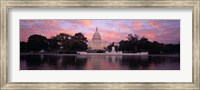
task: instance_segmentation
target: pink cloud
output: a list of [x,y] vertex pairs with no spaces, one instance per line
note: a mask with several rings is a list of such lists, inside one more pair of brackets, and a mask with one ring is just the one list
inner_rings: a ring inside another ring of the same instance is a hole
[[81,25],[85,27],[90,27],[92,23],[92,21],[90,20],[66,20],[66,22],[69,22],[75,24]]
[[92,21],[90,20],[80,20],[79,22],[83,25],[87,27],[90,27],[92,23]]
[[84,34],[84,35],[86,38],[91,40],[93,36],[93,33],[88,33],[90,34]]
[[130,26],[126,24],[122,23],[120,23],[119,26],[120,30],[126,31],[130,29]]
[[107,34],[103,34],[102,37],[103,39],[112,38],[118,38],[118,37],[116,33],[105,33]]
[[180,43],[176,41],[179,40],[180,40],[180,33],[178,32],[171,32],[168,30],[163,31],[160,35],[160,36],[157,37],[156,40],[160,42],[162,42],[165,43],[163,42],[168,43]]
[[[152,41],[165,42],[169,43],[172,42],[176,42],[180,40],[180,34],[179,36],[180,30],[178,22],[179,21],[174,22],[170,21],[150,20],[145,21],[143,20],[136,20],[128,21],[130,20],[125,21],[101,20],[74,20],[20,20],[20,40],[22,41],[26,41],[30,35],[35,34],[39,34],[45,36],[49,38],[56,35],[60,33],[66,33],[72,35],[79,32],[83,33],[88,39],[89,40],[91,40],[94,33],[95,33],[96,27],[98,27],[99,33],[100,33],[103,40],[110,42],[117,42],[121,40],[125,40],[128,34],[130,33],[134,34],[138,34],[140,36],[144,36],[148,38],[148,39]],[[111,23],[109,24],[104,24],[106,23]]]
[[23,22],[28,23],[33,23],[35,21],[33,20],[22,20]]
[[44,31],[34,30],[26,30],[20,31],[20,40],[22,41],[26,41],[29,39],[27,38],[34,34],[37,34],[45,36],[47,38],[51,38],[49,37],[55,36],[60,33],[64,33],[68,34],[73,35],[77,32],[74,31],[65,29],[66,30],[57,30],[59,29],[55,30]]
[[46,20],[47,24],[51,25],[55,25],[53,26],[58,25],[58,21],[56,20],[47,20],[47,22]]
[[133,22],[135,23],[132,24],[132,27],[136,30],[138,30],[144,27],[144,26],[141,21],[137,20]]
[[39,34],[40,32],[41,31],[31,30],[22,30],[24,31],[20,31],[20,41],[27,41],[29,36],[31,36],[33,34]]
[[147,23],[152,27],[156,28],[160,28],[160,24],[158,22],[154,21],[151,21]]
[[43,32],[44,35],[48,38],[53,37],[51,36],[55,36],[61,33],[65,33],[70,35],[74,35],[76,32],[69,29],[64,29],[66,30],[52,30],[47,32]]
[[[107,41],[108,42],[118,42],[122,40],[122,39],[126,39],[119,36],[121,35],[115,32],[111,32],[113,33],[106,33],[101,35],[102,39]],[[126,37],[125,35],[124,37]]]
[[[127,35],[131,32],[127,32],[122,29],[122,31],[118,31],[108,28],[104,28],[100,27],[102,28],[98,28],[98,30],[101,36],[102,40],[104,40],[108,42],[119,42],[119,41],[127,39],[127,37],[126,39]],[[87,38],[90,39],[91,39],[93,34],[94,34],[95,30],[96,29],[92,29],[94,32],[91,33],[91,37]]]
[[151,40],[151,41],[155,40],[156,37],[155,34],[151,33],[143,33],[142,35],[147,38]]

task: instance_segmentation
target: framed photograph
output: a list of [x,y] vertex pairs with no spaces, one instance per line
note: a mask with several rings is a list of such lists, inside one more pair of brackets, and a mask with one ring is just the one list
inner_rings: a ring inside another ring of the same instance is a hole
[[200,67],[199,55],[200,45],[199,47],[200,4],[200,0],[173,0],[175,1],[164,0],[160,1],[156,0],[149,1],[129,0],[117,0],[113,1],[109,0],[98,1],[89,0],[85,1],[81,0],[74,1],[68,0],[50,0],[52,1],[42,0],[25,1],[17,0],[1,0],[1,18],[0,43],[1,47],[0,60],[0,65],[1,69],[0,74],[1,85],[0,86],[1,90],[19,89],[21,90],[38,89],[84,89],[118,89],[122,90],[127,89],[168,89],[166,90],[179,89],[200,90],[199,73]]

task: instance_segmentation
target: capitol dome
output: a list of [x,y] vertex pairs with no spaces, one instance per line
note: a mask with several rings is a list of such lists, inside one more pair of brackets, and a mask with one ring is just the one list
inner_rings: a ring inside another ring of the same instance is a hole
[[88,49],[91,50],[103,50],[111,43],[106,42],[102,40],[101,39],[100,33],[98,32],[98,28],[96,28],[96,32],[93,34],[92,41],[91,41],[87,43],[88,45]]
[[101,37],[99,31],[98,33],[98,28],[96,28],[96,31],[93,35],[92,40],[101,40]]

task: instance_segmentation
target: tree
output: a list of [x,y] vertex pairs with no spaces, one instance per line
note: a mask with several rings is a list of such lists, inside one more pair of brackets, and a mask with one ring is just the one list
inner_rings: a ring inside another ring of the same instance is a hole
[[[86,41],[87,43],[87,38],[81,33],[77,33],[73,36],[70,35],[65,33],[61,33],[57,35],[52,37],[48,40],[49,42],[49,48],[51,51],[55,51],[58,50],[64,53],[65,52],[73,53],[77,51],[82,51],[87,50],[87,46]],[[63,47],[63,49],[60,49],[60,47]]]
[[[28,39],[28,42],[20,42],[20,52],[26,52],[33,51],[37,52],[42,50],[49,51],[64,52],[75,53],[78,51],[84,51],[88,49],[86,42],[87,42],[87,39],[81,32],[74,34],[74,36],[64,33],[61,33],[55,36],[53,36],[49,39],[48,39],[44,36],[35,34],[31,35]],[[114,46],[116,51],[122,51],[128,53],[142,52],[147,51],[151,54],[180,54],[180,44],[166,44],[160,43],[156,41],[150,42],[147,37],[146,39],[145,37],[139,38],[139,36],[135,34],[128,34],[128,37],[127,35],[128,40],[121,40],[119,43],[119,47],[115,46],[114,43],[110,44],[107,48],[107,50],[111,51],[113,46]],[[63,47],[62,49],[59,47]]]
[[127,42],[128,44],[128,41],[122,40],[118,43],[121,44],[119,46],[119,50],[125,52],[129,51],[127,47],[128,46]]
[[28,46],[26,42],[20,42],[20,52],[28,52],[29,51]]
[[81,32],[77,33],[73,36],[71,36],[71,38],[64,41],[63,44],[64,50],[68,52],[71,52],[84,51],[88,49],[86,42],[87,42],[87,38],[81,33],[79,33]]
[[107,50],[110,52],[111,51],[113,46],[114,46],[114,42],[112,43],[111,44],[107,46]]
[[68,34],[65,33],[61,33],[57,35],[54,37],[55,41],[56,39],[58,43],[62,46],[65,41],[71,39],[72,36]]
[[148,51],[151,43],[152,42],[148,41],[148,39],[144,37],[143,37],[138,41],[137,45],[138,43],[138,48],[139,52]]
[[163,51],[165,52],[163,53],[172,53],[172,54],[176,53],[180,53],[180,44],[167,44],[163,46],[165,47]]
[[49,44],[48,49],[50,51],[55,51],[60,49],[60,44],[59,46],[58,41],[54,35],[53,37],[52,37],[49,39],[48,40]]
[[127,36],[128,40],[129,41],[135,42],[138,41],[139,37],[138,35],[134,34],[134,37],[132,34],[128,34],[128,38]]
[[87,44],[82,41],[73,39],[69,39],[71,40],[67,40],[63,43],[64,49],[65,50],[68,52],[74,52],[87,50]]
[[29,50],[34,51],[38,51],[43,50],[41,49],[47,50],[48,44],[47,38],[45,36],[34,34],[35,35],[31,35],[28,39],[28,46]]
[[80,40],[86,43],[87,41],[87,39],[82,33],[78,32],[80,33],[76,33],[72,38],[76,40]]

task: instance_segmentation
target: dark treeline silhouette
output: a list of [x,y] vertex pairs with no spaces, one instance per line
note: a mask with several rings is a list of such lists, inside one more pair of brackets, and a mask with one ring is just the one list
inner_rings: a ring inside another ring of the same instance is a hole
[[[87,44],[88,40],[87,39],[81,32],[74,34],[73,36],[65,33],[61,33],[48,39],[45,36],[34,34],[29,37],[27,42],[20,42],[20,52],[41,52],[41,51],[57,53],[77,53],[77,51],[87,51],[88,47]],[[106,48],[106,50],[111,51],[113,46],[114,46],[116,51],[121,51],[124,53],[129,53],[144,52],[148,52],[151,54],[180,54],[180,44],[166,44],[160,43],[156,41],[151,42],[146,38],[145,37],[139,38],[139,36],[137,35],[128,34],[127,40],[121,40],[118,44],[120,45],[114,45],[116,44],[112,43]],[[99,51],[104,52],[104,50],[101,50]]]
[[150,41],[146,38],[145,37],[139,38],[139,36],[135,34],[136,35],[128,34],[127,40],[121,40],[119,43],[119,47],[115,45],[114,44],[114,43],[111,44],[107,47],[109,52],[110,50],[111,52],[112,47],[114,46],[117,52],[118,51],[122,51],[124,53],[128,53],[145,52],[149,52],[151,54],[180,54],[180,44],[167,44],[159,43],[156,41],[150,42],[152,41]]
[[87,43],[87,38],[81,33],[77,33],[74,35],[73,36],[65,33],[61,33],[55,36],[53,36],[49,39],[48,40],[45,36],[34,34],[29,37],[27,42],[20,42],[20,52],[41,52],[42,50],[50,52],[67,53],[76,53],[78,51],[83,51],[87,50],[87,46],[86,41]]

